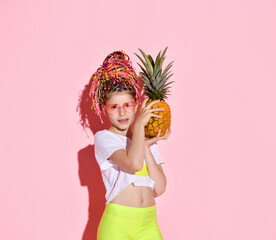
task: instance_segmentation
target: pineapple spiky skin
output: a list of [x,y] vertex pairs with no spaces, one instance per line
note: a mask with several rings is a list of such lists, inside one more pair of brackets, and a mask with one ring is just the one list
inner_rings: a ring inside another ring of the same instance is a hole
[[[152,117],[149,121],[145,127],[145,136],[149,138],[152,138],[157,136],[159,129],[161,129],[160,137],[166,134],[167,129],[170,129],[171,123],[171,111],[169,106],[165,101],[161,101],[159,102],[154,104],[151,108],[163,108],[166,110],[162,111],[157,111],[152,113],[162,116],[162,118]],[[146,104],[146,107],[151,101],[153,100],[148,100]]]
[[143,86],[144,94],[150,98],[146,104],[147,106],[150,102],[154,100],[161,100],[157,103],[150,107],[153,108],[165,108],[165,111],[157,111],[153,113],[163,116],[162,118],[152,117],[149,121],[145,127],[145,136],[149,138],[156,137],[158,133],[159,129],[161,129],[161,133],[160,136],[163,136],[166,132],[167,129],[170,129],[171,121],[171,113],[169,105],[165,101],[169,92],[170,84],[175,81],[168,82],[168,80],[173,74],[169,70],[172,66],[173,61],[167,65],[164,70],[162,70],[163,60],[164,62],[167,46],[163,52],[158,54],[155,61],[153,59],[151,56],[146,54],[140,49],[138,50],[143,54],[144,60],[139,55],[135,54],[142,62],[143,66],[138,63],[142,71],[140,74],[141,79],[144,84]]

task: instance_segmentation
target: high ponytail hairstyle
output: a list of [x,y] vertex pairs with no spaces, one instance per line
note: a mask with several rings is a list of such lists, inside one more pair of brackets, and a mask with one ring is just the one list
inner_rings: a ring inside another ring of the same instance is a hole
[[105,59],[103,63],[91,77],[90,80],[91,86],[90,90],[89,95],[92,100],[92,104],[91,109],[93,108],[96,113],[100,118],[103,123],[101,116],[102,106],[106,103],[108,93],[116,92],[127,91],[137,100],[140,94],[142,87],[141,81],[135,72],[132,66],[132,62],[129,57],[125,52],[121,50],[122,51],[116,51],[108,55]]

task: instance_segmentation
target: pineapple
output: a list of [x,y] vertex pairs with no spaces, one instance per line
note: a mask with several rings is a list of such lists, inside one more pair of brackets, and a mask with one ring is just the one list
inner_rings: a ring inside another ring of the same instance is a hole
[[144,84],[143,87],[145,95],[149,97],[149,99],[146,104],[147,105],[154,100],[161,100],[150,108],[165,108],[165,111],[157,111],[153,113],[162,116],[162,118],[151,117],[149,121],[145,127],[145,136],[149,138],[156,137],[158,133],[159,129],[161,129],[161,133],[160,136],[163,136],[166,132],[167,129],[170,129],[171,121],[171,113],[169,105],[165,101],[169,92],[170,84],[175,81],[168,82],[168,80],[173,74],[169,70],[172,66],[173,61],[167,65],[163,72],[162,69],[162,65],[165,58],[165,54],[167,49],[167,46],[161,55],[161,50],[154,61],[150,55],[146,55],[140,48],[139,51],[143,54],[144,60],[138,55],[134,54],[140,59],[144,66],[142,66],[138,63],[142,71],[140,73],[140,77]]

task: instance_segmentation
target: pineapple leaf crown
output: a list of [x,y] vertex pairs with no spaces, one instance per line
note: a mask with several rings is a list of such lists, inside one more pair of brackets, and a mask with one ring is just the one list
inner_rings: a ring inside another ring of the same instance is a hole
[[170,90],[170,84],[175,81],[168,82],[168,80],[173,74],[170,70],[174,61],[170,62],[165,68],[163,72],[162,67],[164,61],[166,52],[168,47],[167,46],[161,54],[161,50],[154,61],[151,55],[146,54],[140,49],[138,50],[142,53],[143,58],[138,55],[134,53],[140,60],[142,62],[143,66],[141,64],[137,63],[140,67],[142,71],[139,73],[139,77],[144,84],[143,88],[145,93],[151,100],[155,100],[159,99],[164,101],[169,94]]

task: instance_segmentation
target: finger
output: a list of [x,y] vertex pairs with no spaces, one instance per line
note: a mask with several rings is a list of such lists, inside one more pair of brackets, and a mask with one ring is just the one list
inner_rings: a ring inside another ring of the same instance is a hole
[[165,140],[166,138],[166,132],[164,135],[160,137],[160,140]]
[[151,114],[151,117],[162,118],[164,118],[162,116],[155,114]]
[[166,109],[164,108],[153,108],[148,110],[151,112],[162,111],[163,111]]
[[146,97],[143,102],[141,106],[141,108],[144,108],[146,104],[147,100],[148,102],[149,97]]
[[155,100],[151,102],[146,106],[149,110],[151,107],[151,106],[161,101],[159,100]]
[[160,128],[156,137],[158,139],[159,138],[161,133],[161,129]]
[[161,130],[160,128],[157,134],[157,136],[152,139],[152,141],[153,139],[152,144],[158,142],[156,141],[160,140],[161,136],[160,138]]
[[171,131],[172,130],[168,129],[167,130],[165,134],[167,140],[168,139],[170,135]]
[[168,129],[167,129],[165,133],[161,138],[163,139],[161,140],[167,140],[169,136],[170,133]]

